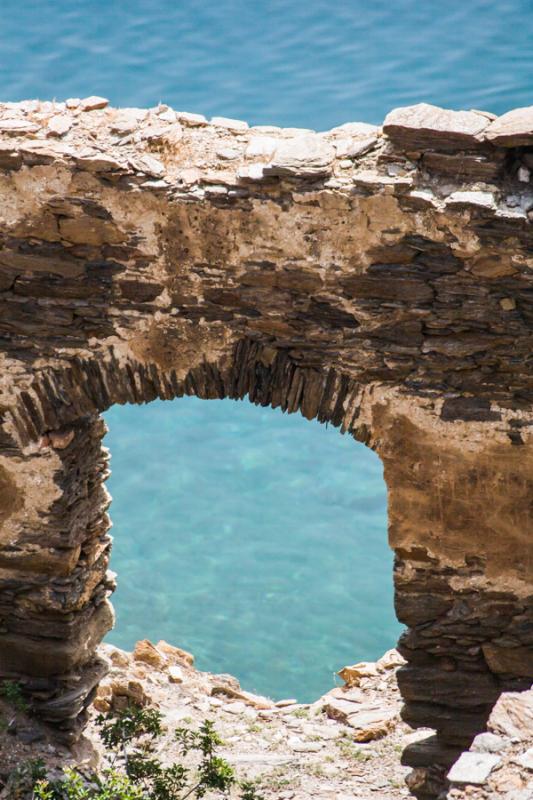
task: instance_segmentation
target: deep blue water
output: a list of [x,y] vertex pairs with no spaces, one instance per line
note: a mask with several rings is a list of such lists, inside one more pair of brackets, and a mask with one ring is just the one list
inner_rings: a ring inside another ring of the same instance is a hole
[[115,104],[149,106],[161,100],[177,109],[242,118],[252,123],[272,123],[324,129],[353,119],[379,123],[391,107],[423,100],[451,107],[481,107],[500,113],[514,106],[531,104],[533,60],[533,3],[529,0],[331,0],[2,0],[0,7],[0,84],[4,99],[104,95]]
[[[111,429],[106,441],[113,453],[111,488],[115,539],[113,566],[121,578],[115,598],[117,625],[109,640],[128,648],[141,636],[162,637],[195,651],[200,667],[237,674],[246,686],[269,694],[312,698],[332,685],[332,672],[346,662],[375,657],[394,643],[399,629],[392,612],[391,557],[386,545],[386,497],[378,456],[333,429],[244,403],[184,399],[165,404],[112,409],[105,415]],[[161,101],[181,110],[242,118],[253,124],[275,124],[325,129],[353,119],[379,123],[390,108],[423,100],[447,107],[488,109],[497,113],[533,102],[533,0],[445,0],[358,0],[352,2],[317,0],[91,0],[2,0],[0,7],[0,98],[6,100],[103,95],[116,105],[152,106]]]

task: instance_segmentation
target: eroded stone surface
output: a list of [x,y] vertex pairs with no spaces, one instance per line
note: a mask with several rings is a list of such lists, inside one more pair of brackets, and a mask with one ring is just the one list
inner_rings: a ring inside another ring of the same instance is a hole
[[488,127],[489,121],[484,115],[473,111],[455,111],[444,109],[425,103],[396,109],[388,114],[384,121],[383,130],[395,141],[410,148],[427,147],[437,150],[475,149],[480,146],[482,132]]
[[486,131],[486,138],[495,144],[507,147],[529,146],[533,145],[533,106],[511,110],[503,115],[490,124]]
[[[421,798],[438,794],[451,758],[481,732],[501,691],[519,692],[530,686],[532,605],[531,566],[533,471],[532,434],[532,191],[524,176],[531,166],[528,148],[503,148],[489,142],[490,115],[419,107],[391,112],[383,129],[353,123],[324,133],[207,120],[162,106],[146,110],[110,108],[102,98],[53,103],[35,101],[0,105],[0,353],[3,368],[0,380],[0,673],[22,680],[28,695],[39,695],[65,739],[76,738],[97,680],[93,649],[113,621],[108,598],[116,583],[108,568],[110,547],[104,430],[99,414],[113,404],[183,396],[244,398],[330,423],[375,449],[383,461],[389,496],[389,541],[395,552],[395,601],[398,618],[408,627],[398,647],[408,663],[397,672],[408,723],[437,730],[435,740],[406,754],[415,769],[409,785]],[[86,692],[73,695],[73,675]]]

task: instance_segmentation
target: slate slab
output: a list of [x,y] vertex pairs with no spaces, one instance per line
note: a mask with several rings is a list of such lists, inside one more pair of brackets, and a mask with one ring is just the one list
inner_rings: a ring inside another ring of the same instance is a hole
[[383,126],[384,133],[396,144],[405,149],[430,149],[444,151],[452,151],[458,149],[479,149],[482,145],[481,135],[491,121],[485,116],[475,111],[454,111],[423,103],[395,109],[386,116]]
[[488,126],[484,133],[486,139],[496,145],[507,147],[529,146],[533,144],[533,106],[514,109],[499,117]]

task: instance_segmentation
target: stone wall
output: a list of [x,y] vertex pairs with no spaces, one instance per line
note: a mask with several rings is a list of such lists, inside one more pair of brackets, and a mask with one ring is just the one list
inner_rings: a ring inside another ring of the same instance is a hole
[[183,396],[244,398],[333,424],[375,449],[383,460],[389,496],[389,537],[396,554],[394,575],[398,618],[408,627],[399,645],[408,664],[399,674],[406,721],[438,730],[432,746],[404,753],[417,769],[417,796],[430,797],[444,769],[482,728],[501,690],[528,688],[533,678],[532,524],[533,472],[533,330],[533,188],[533,109],[517,110],[497,119],[485,112],[453,112],[422,105],[390,112],[382,128],[354,122],[324,133],[248,125],[239,121],[174,112],[165,105],[149,110],[109,108],[101,97],[57,103],[32,101],[0,105],[0,420],[0,674],[21,680],[38,713],[70,741],[77,737],[104,666],[94,655],[95,646],[112,625],[109,523],[104,425],[99,414],[113,404]]

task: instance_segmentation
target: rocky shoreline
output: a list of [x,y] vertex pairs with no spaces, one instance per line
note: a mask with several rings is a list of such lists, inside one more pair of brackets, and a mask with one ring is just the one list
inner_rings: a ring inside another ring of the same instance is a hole
[[[3,701],[2,716],[7,722],[0,734],[0,799],[13,800],[19,797],[12,775],[31,759],[43,758],[52,777],[59,774],[69,764],[87,772],[106,767],[106,755],[100,742],[95,721],[98,712],[119,711],[131,703],[157,708],[163,717],[167,731],[158,745],[158,756],[169,764],[182,759],[172,734],[176,727],[187,726],[194,730],[206,719],[212,719],[225,744],[220,754],[234,766],[240,778],[255,781],[264,800],[391,800],[409,796],[409,791],[428,785],[433,731],[426,728],[414,731],[400,719],[401,699],[395,675],[405,660],[393,649],[376,662],[364,662],[340,670],[340,684],[313,703],[304,705],[291,698],[275,701],[244,691],[234,677],[198,671],[192,655],[163,641],[155,645],[143,639],[130,654],[111,645],[100,645],[99,655],[109,663],[109,672],[99,685],[84,738],[71,751],[52,741],[46,728],[22,712],[15,713]],[[528,692],[502,694],[492,713],[487,732],[477,736],[469,752],[463,753],[448,774],[450,785],[440,797],[452,800],[531,800],[533,796],[533,688]],[[400,755],[407,746],[410,765],[417,757],[421,765],[412,771],[401,765]]]

